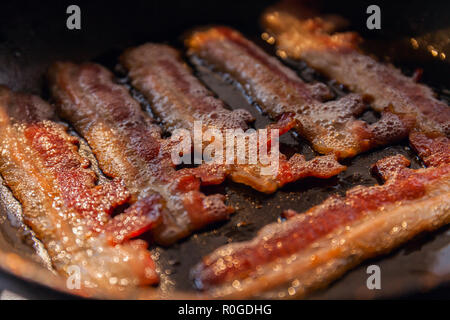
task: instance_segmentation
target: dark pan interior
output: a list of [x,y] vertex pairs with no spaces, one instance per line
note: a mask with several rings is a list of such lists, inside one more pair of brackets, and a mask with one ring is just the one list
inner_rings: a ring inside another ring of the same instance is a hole
[[[193,27],[206,24],[225,24],[236,28],[272,52],[260,39],[259,16],[262,10],[274,1],[212,2],[165,1],[89,2],[79,2],[82,15],[82,30],[70,31],[66,28],[66,9],[70,2],[6,1],[0,13],[0,83],[13,89],[38,94],[48,99],[44,74],[49,65],[56,60],[96,61],[116,71],[117,57],[127,47],[150,41],[166,42],[181,48],[180,36]],[[282,211],[289,208],[301,212],[321,202],[332,193],[343,193],[355,185],[372,185],[378,182],[369,173],[369,166],[381,157],[401,153],[411,159],[413,168],[422,165],[405,142],[358,156],[346,162],[350,169],[329,180],[308,179],[289,185],[273,195],[263,195],[244,186],[228,182],[221,186],[204,189],[208,193],[219,192],[227,195],[228,203],[239,209],[229,222],[213,226],[169,248],[153,248],[161,269],[163,287],[169,289],[193,290],[193,285],[189,278],[189,270],[205,255],[223,244],[251,239],[262,226],[278,220]],[[428,292],[427,297],[449,295],[450,261],[450,229],[446,227],[432,234],[421,236],[388,255],[365,263],[347,274],[326,290],[317,293],[311,298],[361,298],[424,297],[423,292]],[[367,2],[339,4],[328,0],[323,5],[328,11],[341,13],[352,21],[352,29],[359,31],[367,40],[366,46],[382,59],[392,61],[410,75],[417,67],[424,68],[423,81],[434,88],[441,99],[450,102],[449,58],[442,60],[433,58],[427,50],[412,50],[409,41],[411,36],[431,35],[430,41],[437,41],[432,36],[450,27],[448,16],[450,6],[445,3],[402,2],[398,3],[381,2],[382,14],[382,30],[370,31],[365,28]],[[31,232],[10,214],[17,209],[12,198],[8,208],[0,204],[0,249],[15,252],[34,261],[42,262],[41,255],[36,255],[36,248],[41,248]],[[196,70],[197,76],[232,108],[247,108],[257,119],[255,127],[259,129],[271,121],[268,117],[260,113],[255,105],[226,77],[204,68]],[[0,288],[13,286],[22,294],[29,297],[64,297],[32,284],[24,283],[0,272]],[[324,78],[303,64],[295,61],[284,61],[307,81],[324,81],[331,87],[338,97],[346,94],[346,90],[334,82]],[[282,138],[281,151],[289,155],[297,151],[311,157],[315,154],[306,143],[293,135],[289,134]],[[368,290],[366,286],[366,267],[371,264],[379,264],[382,274],[382,290]],[[361,118],[369,122],[374,121],[378,115],[367,111]],[[449,44],[441,43],[450,55]],[[8,192],[1,193],[0,200],[4,199]],[[135,93],[146,108],[145,102]]]

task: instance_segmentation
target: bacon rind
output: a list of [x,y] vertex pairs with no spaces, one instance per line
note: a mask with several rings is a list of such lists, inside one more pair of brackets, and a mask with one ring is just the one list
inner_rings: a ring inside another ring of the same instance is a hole
[[53,65],[49,73],[52,93],[57,103],[58,110],[62,117],[72,123],[78,132],[85,137],[97,158],[101,168],[109,177],[120,177],[135,197],[142,197],[148,194],[157,193],[163,197],[165,204],[162,223],[153,230],[154,237],[160,244],[169,244],[188,235],[194,230],[201,228],[210,223],[228,218],[233,209],[223,204],[224,197],[220,195],[206,196],[199,191],[201,181],[189,170],[176,170],[171,158],[171,151],[174,142],[169,139],[162,139],[160,129],[142,109],[138,102],[132,98],[125,87],[114,83],[112,73],[98,65],[89,63],[78,65],[67,62],[60,62]]
[[[127,69],[132,85],[145,95],[151,105],[154,112],[161,118],[166,130],[172,133],[178,128],[194,131],[194,121],[203,121],[203,131],[212,128],[218,129],[224,134],[229,129],[248,129],[247,122],[253,120],[251,114],[244,110],[231,111],[226,109],[223,102],[216,98],[193,76],[192,72],[181,59],[179,52],[173,48],[166,45],[149,43],[127,50],[121,57],[121,63]],[[227,176],[236,182],[246,184],[261,192],[272,193],[285,184],[309,176],[327,178],[337,174],[346,168],[328,157],[306,163],[301,156],[297,155],[289,161],[281,154],[279,161],[279,170],[272,174],[262,175],[261,170],[264,166],[260,163],[251,165],[247,164],[220,164],[216,163],[203,165],[190,171],[202,180],[204,185],[221,183]],[[278,130],[279,136],[285,133],[295,126],[295,120],[292,114],[284,113],[277,122],[266,127],[269,147],[271,130]],[[313,168],[321,169],[315,173]]]
[[[395,135],[390,135],[383,140],[389,130],[386,120],[370,125],[354,118],[366,108],[360,95],[351,94],[336,101],[322,102],[330,93],[324,84],[306,84],[291,70],[284,66],[277,60],[267,54],[236,31],[226,27],[215,27],[193,32],[186,40],[190,55],[198,57],[220,71],[230,74],[261,107],[265,111],[275,118],[287,112],[293,112],[298,122],[296,130],[311,143],[315,150],[324,154],[336,154],[338,158],[350,157],[378,146],[403,139],[407,134],[411,125],[410,121],[400,114],[392,115],[389,109],[383,110],[383,117],[395,118],[396,122],[401,125]],[[193,59],[193,63],[198,63],[197,59]],[[380,130],[384,135],[379,135]]]
[[[438,133],[449,136],[450,132],[450,109],[444,102],[437,100],[432,90],[427,86],[417,83],[415,77],[408,78],[392,65],[381,63],[371,57],[360,52],[358,48],[359,36],[354,33],[330,33],[330,27],[324,28],[326,24],[331,25],[333,21],[327,21],[327,17],[322,17],[309,8],[305,8],[300,5],[293,7],[289,6],[272,7],[262,15],[262,23],[267,30],[275,36],[277,47],[290,57],[303,60],[329,77],[347,86],[354,91],[372,98],[371,106],[379,112],[390,106],[393,112],[400,114],[408,114],[415,117],[416,127],[428,134]],[[332,29],[337,29],[335,25]]]
[[372,169],[387,180],[384,185],[369,187],[358,186],[348,191],[345,197],[334,196],[303,214],[297,214],[291,211],[285,213],[290,218],[284,222],[269,225],[263,228],[252,241],[224,246],[206,257],[192,272],[196,286],[216,296],[239,298],[254,296],[274,298],[284,296],[303,296],[311,291],[328,283],[353,266],[370,257],[387,252],[422,232],[434,230],[450,222],[450,165],[441,165],[440,167],[414,170],[405,167],[410,162],[402,156],[394,156],[380,160]]
[[[128,201],[130,195],[120,182],[95,186],[96,177],[88,167],[88,163],[78,153],[75,144],[77,139],[67,134],[65,127],[50,120],[55,118],[52,107],[37,97],[23,94],[16,94],[1,86],[0,91],[0,135],[2,142],[0,149],[0,172],[6,183],[21,204],[24,220],[32,229],[45,246],[57,271],[68,276],[75,271],[70,267],[78,267],[81,273],[81,287],[86,288],[100,288],[114,292],[119,291],[130,285],[144,285],[158,282],[155,265],[146,247],[146,243],[140,240],[129,241],[113,246],[106,241],[106,231],[103,227],[108,220],[108,216],[115,207]],[[111,282],[112,278],[124,280],[119,283]],[[119,264],[114,260],[123,261]]]

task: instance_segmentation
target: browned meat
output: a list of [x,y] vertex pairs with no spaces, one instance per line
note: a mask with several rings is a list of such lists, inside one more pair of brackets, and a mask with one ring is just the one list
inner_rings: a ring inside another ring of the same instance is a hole
[[298,214],[291,210],[285,213],[287,221],[269,225],[263,228],[253,240],[247,242],[231,244],[220,248],[205,258],[192,272],[197,287],[204,289],[216,296],[239,298],[253,296],[273,298],[283,296],[302,296],[314,289],[325,285],[365,259],[387,252],[412,238],[420,232],[433,230],[450,222],[450,163],[445,163],[438,167],[414,170],[407,168],[409,161],[400,155],[379,160],[372,170],[386,181],[384,185],[368,187],[359,186],[348,191],[345,197],[332,196],[324,202],[302,214]]
[[[227,129],[247,129],[247,122],[252,121],[252,117],[246,110],[239,110],[231,111],[226,109],[222,101],[216,98],[193,76],[191,71],[181,59],[178,51],[166,45],[148,43],[126,51],[121,58],[121,62],[128,70],[133,85],[145,95],[150,102],[155,113],[160,116],[165,127],[170,132],[180,128],[194,132],[194,121],[202,121],[203,125],[202,131],[213,128],[219,130],[225,135]],[[235,181],[249,185],[258,191],[270,193],[287,183],[309,176],[327,178],[337,174],[346,168],[340,164],[332,157],[319,157],[307,163],[302,156],[297,155],[288,160],[280,154],[278,170],[271,174],[261,174],[261,162],[252,165],[246,164],[238,164],[235,158],[234,164],[225,165],[221,168],[222,180],[228,175]],[[294,119],[288,114],[283,114],[279,122],[270,126],[267,130],[278,129],[280,134],[287,132],[294,126]],[[248,152],[248,144],[250,140],[245,140],[245,147]],[[221,147],[226,146],[224,141]],[[213,167],[218,168],[217,163]],[[204,144],[203,149],[208,146]]]
[[[206,196],[199,191],[200,181],[191,169],[176,171],[171,158],[172,141],[161,138],[159,129],[141,107],[129,94],[127,88],[113,82],[113,76],[107,69],[95,64],[77,64],[60,62],[55,64],[50,71],[51,90],[61,116],[71,122],[79,133],[85,137],[97,158],[101,168],[107,175],[114,178],[121,177],[134,197],[140,198],[153,193],[161,194],[167,208],[163,215],[163,222],[152,232],[159,243],[169,244],[208,224],[228,218],[232,210],[223,203],[223,196],[219,195]],[[215,176],[215,172],[211,171],[210,175]]]
[[[353,94],[344,97],[336,101],[322,102],[325,98],[329,97],[329,90],[322,84],[306,84],[291,70],[285,67],[275,58],[271,57],[236,31],[225,27],[216,27],[194,32],[186,41],[190,54],[197,57],[221,71],[229,74],[240,83],[246,91],[261,107],[265,111],[275,118],[285,113],[294,113],[297,121],[296,130],[309,141],[317,151],[326,154],[335,154],[340,158],[350,157],[377,146],[391,143],[405,137],[412,123],[408,116],[392,113],[387,109],[383,111],[381,120],[371,125],[355,119],[355,116],[363,112],[365,107],[360,96]],[[194,63],[198,60],[193,58]]]
[[[79,155],[77,146],[78,140],[67,133],[65,127],[53,121],[54,117],[53,108],[36,96],[13,93],[5,87],[0,88],[0,173],[15,196],[22,204],[24,220],[33,230],[45,246],[57,271],[66,275],[72,266],[79,267],[82,289],[99,288],[115,293],[128,286],[152,284],[158,282],[155,265],[144,241],[129,239],[158,224],[162,204],[156,196],[144,198],[119,215],[124,223],[117,225],[117,218],[109,217],[114,209],[129,202],[130,195],[121,180],[115,180],[97,185],[97,178],[88,160]],[[112,245],[111,240],[119,227],[123,227],[120,238]],[[140,224],[129,223],[140,219]]]
[[298,6],[293,7],[284,5],[267,10],[262,19],[263,24],[271,34],[275,37],[278,48],[287,56],[303,60],[329,77],[347,86],[353,91],[369,96],[372,100],[372,107],[381,112],[388,106],[397,114],[410,114],[416,118],[416,126],[422,131],[428,133],[440,133],[448,136],[450,132],[450,108],[443,102],[436,99],[431,89],[424,85],[416,83],[415,79],[407,77],[391,65],[378,62],[373,58],[360,52],[358,48],[359,36],[354,33],[329,33],[339,28],[334,21],[325,16],[320,16],[309,8]]

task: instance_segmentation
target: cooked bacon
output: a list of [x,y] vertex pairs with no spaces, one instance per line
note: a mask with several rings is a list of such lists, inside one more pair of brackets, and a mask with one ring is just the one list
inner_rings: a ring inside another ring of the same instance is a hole
[[149,230],[153,229],[161,223],[162,201],[162,197],[158,194],[154,194],[143,198],[135,203],[122,213],[117,215],[108,221],[104,227],[113,244],[121,243],[125,241],[138,236]]
[[267,10],[262,19],[263,24],[276,39],[277,46],[287,56],[303,60],[329,77],[347,86],[354,91],[372,98],[372,107],[380,112],[390,106],[395,114],[410,114],[416,118],[416,126],[426,133],[440,133],[448,136],[450,132],[450,108],[443,102],[436,99],[432,90],[427,86],[416,83],[416,77],[408,78],[392,65],[381,63],[371,57],[360,52],[358,48],[359,36],[354,33],[330,33],[339,27],[326,17],[322,17],[315,13],[309,8],[304,8],[300,5],[293,7],[284,5]]
[[[71,274],[71,266],[77,266],[81,272],[81,282],[84,288],[98,288],[116,290],[132,285],[144,285],[158,282],[158,276],[150,252],[146,250],[147,244],[141,240],[127,240],[141,232],[125,220],[123,224],[123,238],[118,240],[113,247],[108,239],[114,234],[106,227],[116,219],[109,217],[115,208],[128,203],[130,195],[121,181],[117,180],[97,185],[97,178],[90,166],[89,161],[79,155],[77,146],[78,140],[67,133],[65,127],[53,121],[54,116],[52,107],[36,96],[12,93],[8,88],[0,87],[0,96],[0,172],[6,183],[23,207],[24,220],[32,229],[45,246],[56,270],[64,274]],[[142,223],[141,228],[151,228],[159,218],[161,205],[156,198],[151,204],[147,199],[142,199],[149,205],[144,208],[140,201],[121,215],[132,219],[137,214],[131,211],[139,211],[139,216],[148,217]]]
[[[179,128],[194,131],[194,121],[202,121],[204,130],[211,128],[220,129],[224,134],[227,129],[248,129],[247,123],[253,119],[250,113],[241,109],[233,111],[227,110],[221,100],[215,98],[193,75],[191,71],[181,59],[178,51],[166,45],[148,43],[133,49],[127,50],[121,58],[121,62],[129,71],[129,76],[134,86],[143,93],[150,102],[154,111],[161,119],[167,130],[171,132]],[[346,168],[341,165],[332,157],[320,157],[306,163],[302,156],[297,155],[288,161],[282,154],[279,161],[279,170],[269,176],[261,174],[262,163],[252,165],[246,164],[234,164],[221,166],[217,164],[204,166],[196,171],[204,172],[206,168],[212,168],[216,170],[206,170],[217,172],[215,183],[220,183],[227,175],[236,182],[244,183],[261,192],[270,193],[285,184],[309,176],[327,178],[335,175]],[[278,122],[269,126],[267,135],[270,146],[270,130],[277,129],[280,135],[289,131],[296,124],[290,114],[284,113]],[[211,179],[206,183],[211,184]]]
[[195,169],[194,175],[198,176],[203,180],[202,176],[208,175],[208,172],[216,172],[214,179],[206,178],[206,180],[213,180],[211,184],[219,184],[228,176],[235,182],[244,184],[250,186],[258,191],[270,194],[285,185],[308,177],[313,177],[325,179],[335,176],[346,169],[346,166],[340,164],[333,155],[320,156],[307,161],[303,155],[297,154],[293,155],[289,160],[281,154],[278,161],[278,167],[275,173],[270,174],[262,173],[262,168],[269,166],[257,164],[243,164],[229,165],[205,164]]
[[166,210],[164,210],[162,223],[151,231],[160,244],[169,244],[208,224],[228,218],[232,210],[224,204],[222,195],[206,196],[199,191],[201,181],[191,169],[176,170],[171,158],[172,142],[168,139],[162,139],[159,127],[152,123],[152,119],[141,108],[138,102],[131,97],[126,88],[114,82],[112,73],[97,64],[77,64],[61,62],[55,64],[50,71],[51,90],[61,116],[71,122],[79,133],[85,137],[97,158],[104,173],[110,177],[122,179],[134,198],[141,198],[153,193],[161,194],[165,202]]
[[163,44],[148,43],[128,50],[121,56],[121,62],[128,71],[133,84],[151,103],[153,112],[163,121],[166,129],[171,132],[176,128],[193,129],[194,121],[202,121],[205,128],[232,129],[247,129],[247,123],[255,119],[247,110],[241,109],[231,111],[227,109],[222,101],[215,98],[211,92],[193,75],[191,70],[182,60],[178,51],[171,47]]
[[[354,118],[365,110],[365,105],[359,95],[351,94],[335,101],[322,102],[331,95],[328,89],[324,84],[306,84],[291,70],[284,66],[275,58],[271,57],[236,31],[225,27],[216,27],[193,33],[186,41],[190,55],[196,56],[221,71],[229,74],[242,85],[250,96],[271,116],[275,118],[285,113],[294,113],[297,121],[296,130],[311,143],[315,150],[324,154],[335,154],[340,158],[350,157],[377,146],[393,142],[405,138],[412,123],[406,115],[392,114],[389,109],[383,110],[381,120],[371,125]],[[199,63],[197,59],[193,59],[193,63]]]
[[425,134],[424,132],[414,131],[410,133],[409,139],[411,144],[420,157],[427,166],[438,166],[442,164],[450,164],[450,139],[444,136],[440,135],[434,136]]
[[369,187],[359,186],[348,191],[345,197],[332,196],[320,205],[314,207],[301,215],[291,210],[284,214],[290,218],[284,222],[272,224],[263,228],[253,240],[247,242],[231,244],[220,248],[205,258],[192,272],[197,288],[207,289],[215,296],[236,298],[254,295],[262,297],[302,296],[314,289],[328,283],[363,260],[389,251],[422,232],[436,229],[450,222],[450,165],[413,170],[406,167],[410,162],[402,156],[398,155],[379,160],[372,169],[387,181],[382,185]]

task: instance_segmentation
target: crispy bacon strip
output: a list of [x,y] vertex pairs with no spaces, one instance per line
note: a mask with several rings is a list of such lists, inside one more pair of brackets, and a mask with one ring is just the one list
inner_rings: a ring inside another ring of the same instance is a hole
[[436,99],[432,90],[427,86],[416,83],[415,77],[410,78],[405,76],[397,69],[391,65],[380,63],[373,58],[360,52],[358,48],[359,38],[357,34],[348,32],[329,34],[340,27],[334,21],[325,16],[320,16],[309,8],[305,8],[300,4],[294,6],[285,4],[267,10],[262,18],[262,22],[269,32],[275,36],[277,46],[287,56],[303,60],[326,75],[349,87],[353,91],[369,96],[372,100],[372,107],[380,112],[390,106],[393,112],[400,114],[410,114],[416,118],[416,126],[425,133],[440,133],[448,136],[450,132],[450,108],[443,102]]
[[302,215],[291,210],[285,213],[287,221],[265,226],[252,241],[227,245],[218,249],[204,259],[192,272],[197,288],[207,289],[216,296],[239,298],[257,295],[264,297],[277,297],[280,292],[289,296],[302,296],[314,289],[327,284],[363,260],[389,251],[423,231],[431,231],[450,222],[450,164],[432,168],[413,170],[406,167],[410,162],[402,156],[398,155],[379,160],[373,167],[373,171],[387,181],[383,185],[368,187],[359,186],[348,191],[345,197],[332,196],[320,205],[312,208]]
[[[97,178],[90,166],[89,161],[78,154],[77,139],[66,132],[66,128],[55,122],[52,107],[36,96],[13,93],[5,87],[0,87],[0,172],[6,183],[23,207],[24,220],[33,230],[46,247],[56,270],[64,274],[70,274],[70,266],[77,266],[81,272],[81,280],[84,288],[100,287],[104,289],[118,290],[129,285],[144,285],[158,282],[158,276],[146,244],[143,240],[124,241],[141,233],[133,225],[123,221],[123,237],[113,246],[108,239],[113,235],[106,227],[115,220],[109,216],[115,208],[128,202],[130,195],[120,179],[97,186]],[[136,216],[147,217],[141,225],[150,228],[158,222],[160,204],[156,197],[152,203],[146,198],[148,206],[143,208],[140,202],[121,215],[133,220]]]
[[[194,121],[203,121],[203,132],[211,128],[220,130],[224,135],[227,129],[248,129],[247,122],[252,121],[253,117],[246,111],[241,109],[233,111],[227,110],[221,100],[215,98],[211,92],[204,87],[182,60],[178,51],[166,45],[149,43],[138,47],[127,50],[121,57],[121,61],[128,71],[133,85],[144,94],[151,104],[155,112],[162,120],[167,130],[171,132],[180,128],[194,131]],[[284,184],[309,176],[327,178],[337,174],[346,168],[340,164],[332,157],[320,157],[308,162],[302,156],[298,155],[288,160],[281,154],[278,170],[271,174],[261,174],[263,164],[259,163],[254,165],[234,163],[236,164],[221,166],[217,164],[197,169],[204,172],[204,168],[214,168],[222,174],[214,183],[221,182],[227,175],[236,182],[247,184],[259,191],[269,193],[273,192]],[[285,113],[277,124],[268,127],[268,137],[270,137],[270,130],[279,129],[279,134],[283,134],[291,129],[295,124],[292,117]],[[248,139],[243,143],[248,143]]]
[[208,224],[228,218],[232,210],[223,203],[223,196],[219,195],[206,196],[199,191],[201,181],[189,170],[176,170],[171,159],[172,141],[162,139],[159,127],[152,123],[152,119],[142,110],[138,102],[131,97],[125,87],[114,83],[112,73],[97,64],[76,65],[72,63],[60,62],[54,65],[49,72],[51,85],[51,90],[61,116],[71,122],[79,133],[85,137],[97,158],[104,173],[113,178],[120,177],[134,197],[140,198],[153,193],[158,193],[164,198],[166,209],[163,214],[163,222],[152,231],[157,241],[162,244],[169,244]]
[[[336,101],[322,102],[331,95],[328,89],[324,84],[306,84],[291,70],[284,66],[277,60],[267,54],[236,31],[225,27],[216,27],[194,32],[186,41],[191,56],[197,57],[221,71],[229,74],[240,83],[246,91],[261,107],[265,111],[275,118],[287,112],[294,113],[297,121],[296,130],[311,143],[316,151],[326,154],[335,154],[340,158],[350,157],[377,146],[390,143],[406,137],[409,128],[412,124],[407,116],[392,113],[387,109],[383,111],[381,120],[371,125],[355,119],[355,116],[363,112],[365,107],[360,96],[355,94],[348,95]],[[200,63],[197,59],[193,59],[193,63]]]

